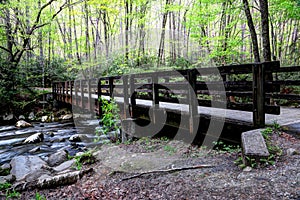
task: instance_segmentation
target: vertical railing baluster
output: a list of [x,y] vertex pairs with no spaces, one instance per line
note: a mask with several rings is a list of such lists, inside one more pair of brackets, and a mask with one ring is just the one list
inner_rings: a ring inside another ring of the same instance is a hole
[[264,66],[263,62],[258,64],[254,64],[252,68],[253,78],[253,123],[254,127],[260,128],[265,126],[265,88],[264,90],[265,74]]

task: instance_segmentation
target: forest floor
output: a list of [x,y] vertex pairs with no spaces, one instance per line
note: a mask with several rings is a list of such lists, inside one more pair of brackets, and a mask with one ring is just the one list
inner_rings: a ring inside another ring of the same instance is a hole
[[[274,134],[272,137],[273,144],[277,145],[283,150],[283,154],[275,165],[244,171],[233,163],[240,155],[240,151],[233,149],[225,151],[208,150],[204,148],[188,145],[178,141],[156,140],[142,139],[128,144],[112,145],[104,145],[96,152],[97,162],[89,166],[83,166],[87,168],[92,167],[94,171],[83,177],[73,185],[60,186],[59,188],[25,191],[21,193],[21,199],[36,199],[36,194],[42,195],[49,200],[66,199],[131,199],[206,199],[300,199],[300,140],[283,132],[282,134]],[[287,152],[292,148],[299,153],[295,155],[288,155]],[[199,166],[199,168],[191,169],[183,169],[184,167]],[[183,170],[171,171],[178,168]],[[142,175],[141,172],[150,172]],[[137,174],[141,176],[133,177]]]

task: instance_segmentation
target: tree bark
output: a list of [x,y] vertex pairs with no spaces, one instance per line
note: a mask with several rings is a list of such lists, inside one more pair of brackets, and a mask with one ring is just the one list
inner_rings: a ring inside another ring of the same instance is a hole
[[246,15],[248,27],[249,27],[252,43],[253,53],[255,62],[260,62],[259,50],[258,45],[257,35],[253,21],[250,10],[248,0],[243,0],[244,10]]
[[270,43],[269,26],[269,15],[268,4],[268,0],[259,0],[260,5],[261,21],[262,31],[263,49],[263,56],[265,61],[271,61],[271,52]]

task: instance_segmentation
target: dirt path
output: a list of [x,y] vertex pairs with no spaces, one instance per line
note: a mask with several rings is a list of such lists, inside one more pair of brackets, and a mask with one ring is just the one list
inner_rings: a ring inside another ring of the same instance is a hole
[[[273,141],[283,149],[284,154],[276,164],[262,169],[253,169],[249,172],[243,171],[236,166],[233,161],[237,158],[240,153],[235,151],[230,153],[226,152],[209,151],[199,148],[174,141],[169,142],[165,141],[139,141],[132,144],[115,146],[106,146],[97,152],[98,162],[93,166],[94,172],[84,177],[75,184],[52,189],[28,191],[22,193],[21,199],[30,199],[35,197],[36,192],[50,199],[146,199],[240,199],[300,199],[300,155],[285,155],[288,149],[293,148],[300,152],[300,140],[285,134],[281,136],[274,136]],[[214,167],[178,171],[171,173],[151,173],[127,180],[122,179],[139,173],[145,171],[163,169],[170,169],[176,167],[195,166],[205,164],[211,165]]]

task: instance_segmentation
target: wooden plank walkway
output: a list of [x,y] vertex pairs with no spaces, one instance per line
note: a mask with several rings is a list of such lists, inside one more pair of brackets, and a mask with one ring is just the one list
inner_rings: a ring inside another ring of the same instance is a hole
[[[253,119],[253,114],[252,112],[232,110],[228,109],[223,109],[208,107],[198,106],[198,114],[211,115],[220,118],[224,118],[252,123]],[[275,122],[281,125],[286,125],[300,123],[300,108],[281,107],[281,111],[279,115],[266,114],[266,124],[269,125],[273,124]],[[179,104],[163,102],[159,102],[159,108],[165,109],[173,111],[178,112],[188,113],[189,109],[189,105],[185,104]],[[138,105],[150,107],[152,106],[152,101],[148,100],[136,99],[136,104]],[[124,103],[124,98],[120,97],[115,97],[116,103]],[[96,100],[99,97],[95,94],[92,94],[91,97]],[[110,97],[108,96],[101,96],[109,101]],[[84,93],[84,97],[88,97],[88,93]],[[77,95],[81,97],[81,92]],[[72,93],[75,95],[75,92]],[[131,104],[130,98],[129,101]]]

